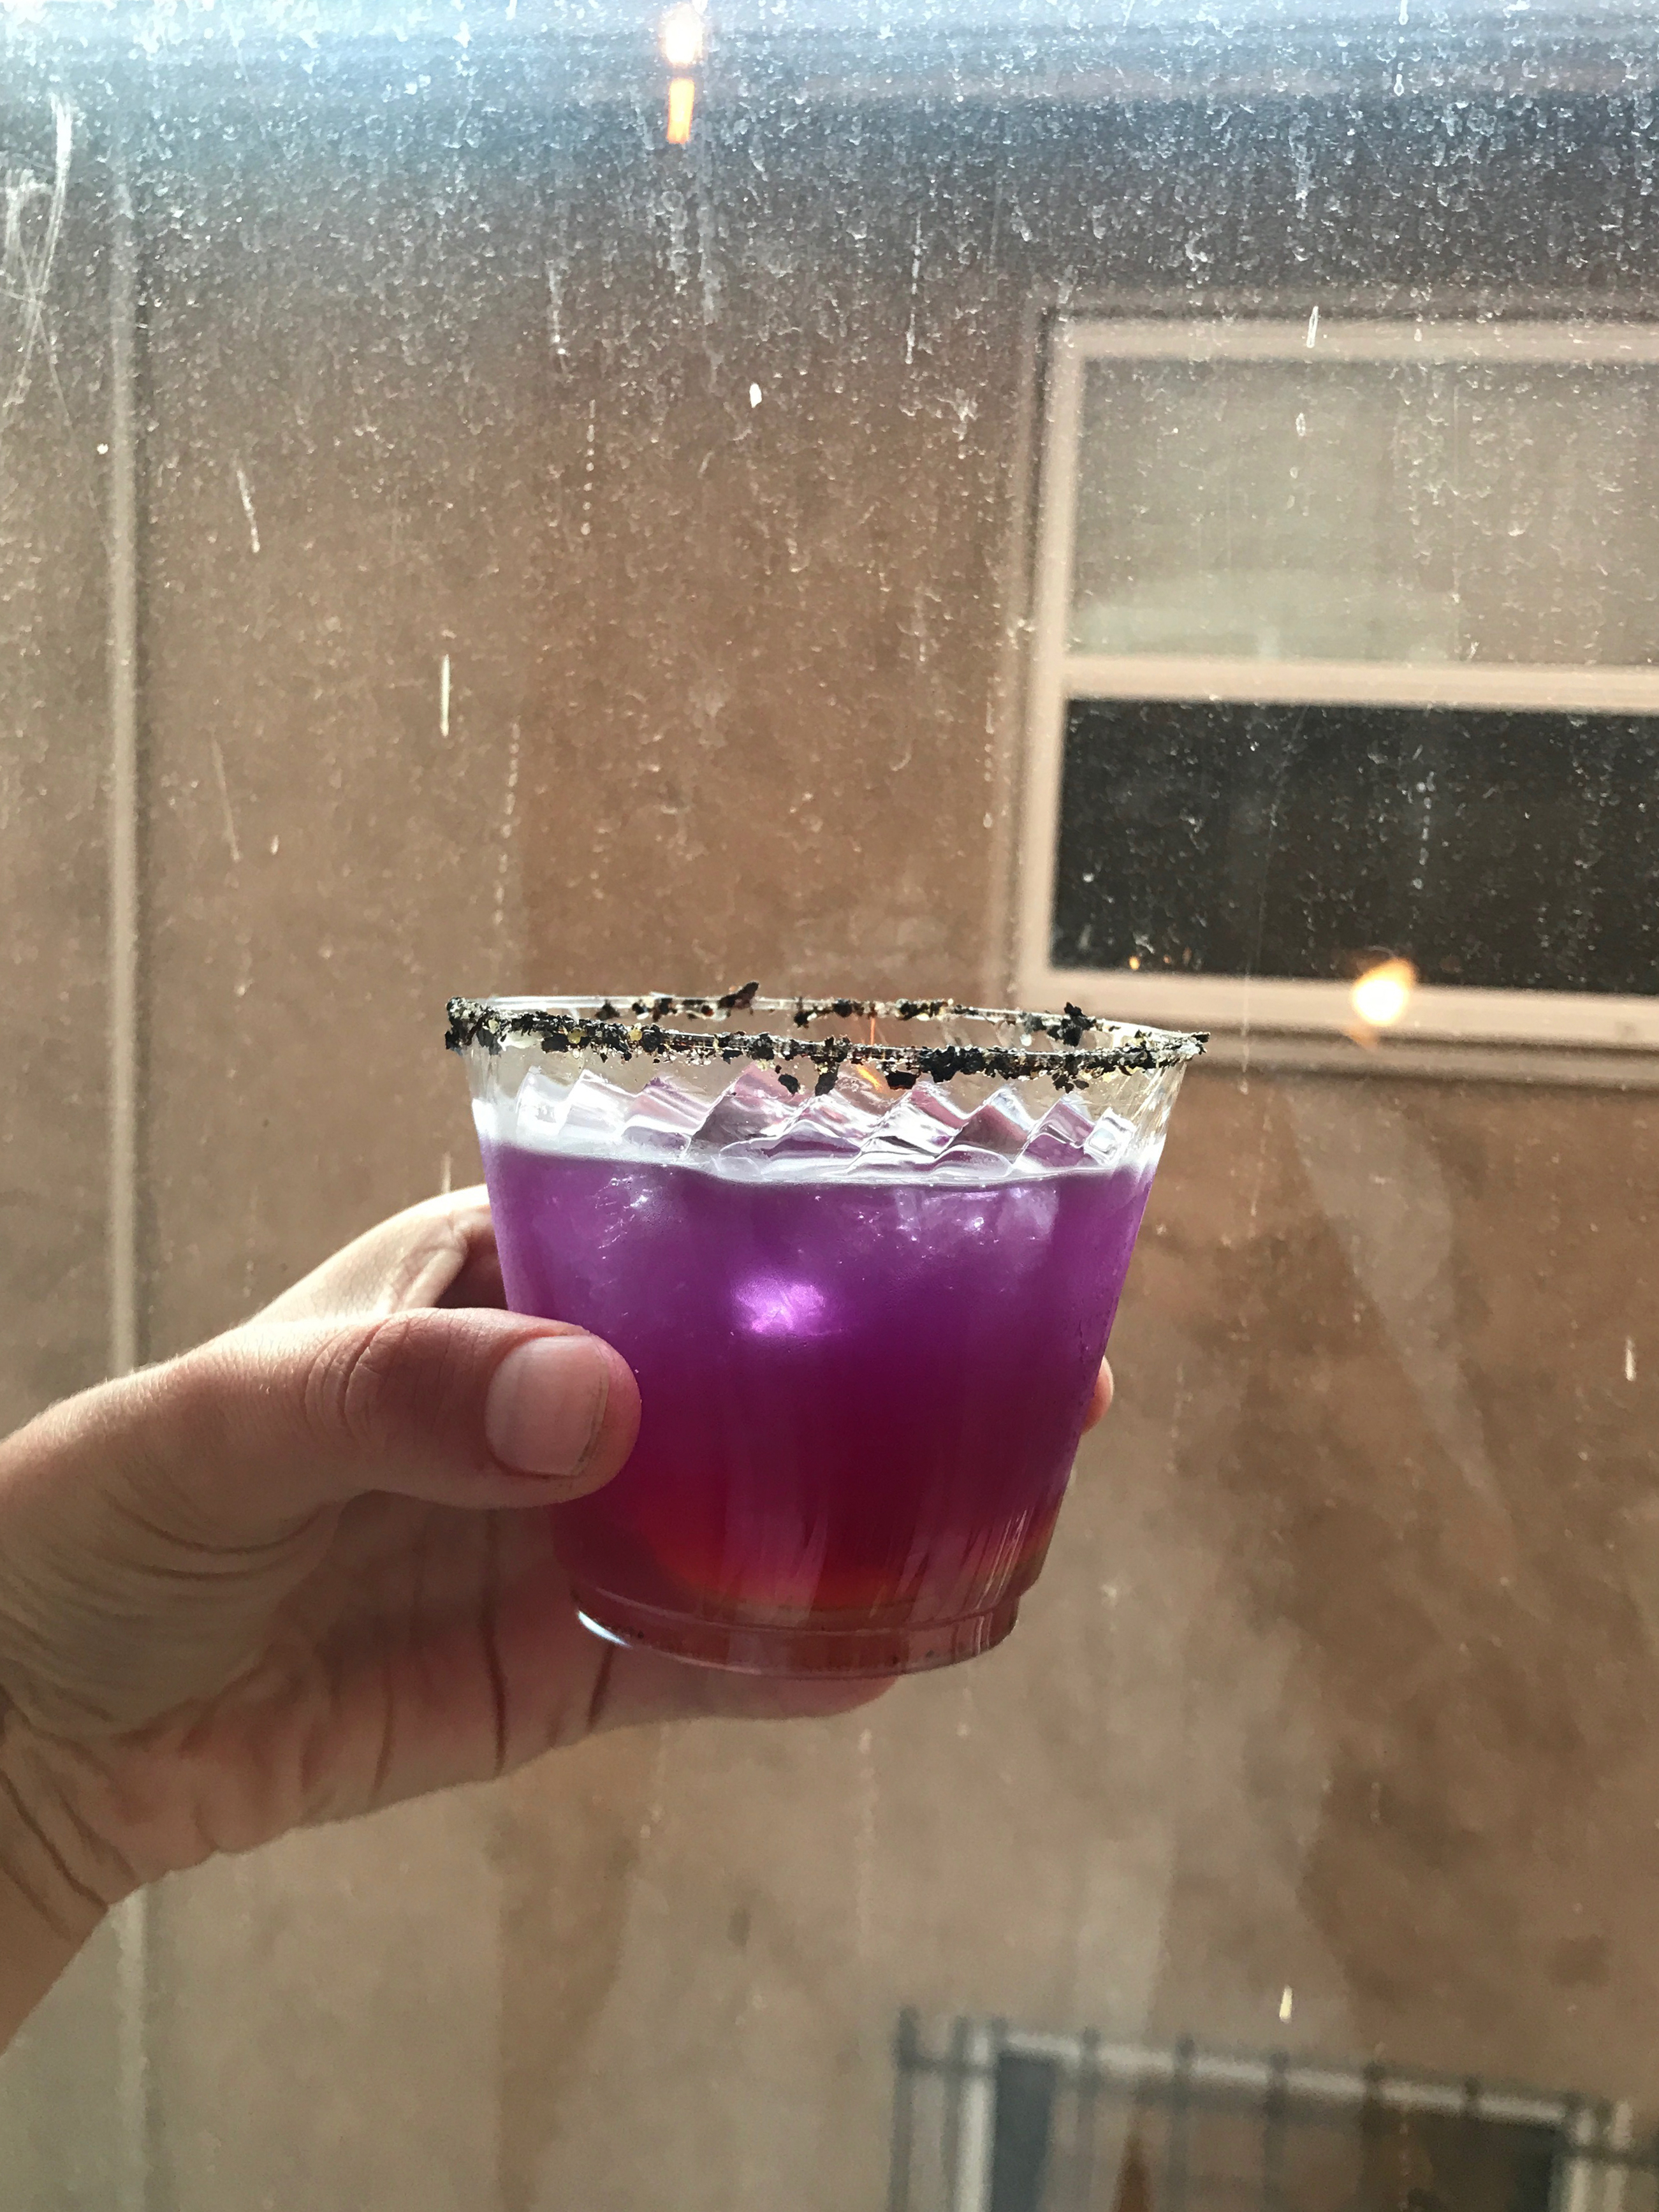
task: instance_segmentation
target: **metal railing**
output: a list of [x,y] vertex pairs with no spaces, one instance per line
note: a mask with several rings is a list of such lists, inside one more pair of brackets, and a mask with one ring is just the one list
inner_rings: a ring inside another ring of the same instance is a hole
[[906,2011],[897,2027],[896,2097],[888,2212],[1659,2212],[1659,2141],[1636,2138],[1628,2106],[1382,2067],[1343,2068],[1278,2053],[1248,2055],[1202,2049],[1188,2039],[1165,2049],[1022,2029],[993,2019],[959,2018],[930,2040],[915,2013]]

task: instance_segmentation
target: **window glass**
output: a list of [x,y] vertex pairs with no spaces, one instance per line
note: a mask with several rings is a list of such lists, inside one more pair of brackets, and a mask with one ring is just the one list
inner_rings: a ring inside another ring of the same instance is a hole
[[1387,708],[1074,701],[1068,712],[1052,955],[1056,967],[1355,980],[1384,960],[1407,960],[1432,985],[1495,990],[1650,994],[1659,988],[1658,724],[1645,719]]
[[1266,315],[1061,319],[1053,327],[1027,780],[1024,903],[1027,989],[1076,989],[1067,978],[1109,969],[1149,1016],[1238,1026],[1249,1009],[1271,1034],[1354,1029],[1354,987],[1386,970],[1394,1024],[1423,1036],[1631,1040],[1646,1035],[1654,971],[1643,927],[1659,678],[1652,669],[1659,496],[1648,416],[1659,389],[1652,326],[1635,320],[1325,317],[1295,324]]
[[[1077,458],[1077,544],[1069,648],[1078,653],[1207,654],[1271,660],[1652,665],[1659,649],[1659,366],[1615,356],[1655,348],[1651,334],[1607,333],[1608,361],[1549,358],[1595,349],[1569,326],[1510,338],[1514,350],[1542,359],[1448,361],[1457,343],[1433,325],[1386,325],[1382,341],[1396,357],[1376,362],[1340,356],[1379,341],[1364,331],[1328,328],[1322,354],[1316,323],[1311,348],[1298,331],[1286,360],[1089,361]],[[1468,343],[1504,344],[1487,331]]]
[[1114,1408],[1083,1441],[1044,1571],[1006,1644],[832,1721],[621,1729],[484,1784],[211,1859],[113,1917],[0,2067],[0,2206],[43,2212],[1198,2212],[1257,2203],[1317,2212],[1650,2212],[1659,2201],[1659,1339],[1658,948],[1658,54],[1649,0],[1523,9],[1364,0],[985,6],[745,0],[743,9],[557,4],[40,5],[0,21],[0,1405],[8,1430],[64,1395],[237,1325],[349,1237],[480,1170],[463,1077],[441,1041],[453,992],[826,991],[1061,1006],[1213,1031],[1178,1101],[1113,1334]]

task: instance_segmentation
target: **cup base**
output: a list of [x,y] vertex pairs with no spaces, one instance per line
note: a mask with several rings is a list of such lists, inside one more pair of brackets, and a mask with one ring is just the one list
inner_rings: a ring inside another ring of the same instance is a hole
[[798,1679],[879,1679],[934,1669],[969,1659],[992,1649],[1009,1635],[1018,1616],[1018,1595],[1010,1596],[987,1612],[944,1622],[902,1627],[823,1626],[799,1623],[771,1627],[728,1623],[680,1615],[603,1593],[576,1589],[579,1615],[588,1630],[614,1644],[653,1650],[692,1664],[757,1675]]

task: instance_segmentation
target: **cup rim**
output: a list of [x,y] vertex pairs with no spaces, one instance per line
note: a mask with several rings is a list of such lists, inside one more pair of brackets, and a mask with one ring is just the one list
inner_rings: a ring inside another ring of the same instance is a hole
[[[817,1070],[815,1091],[830,1091],[843,1065],[868,1066],[896,1089],[908,1088],[924,1075],[939,1084],[958,1075],[983,1073],[1012,1080],[1047,1077],[1062,1090],[1085,1085],[1096,1076],[1153,1072],[1181,1066],[1203,1054],[1208,1033],[1173,1031],[1094,1018],[1070,1003],[1060,1012],[978,1007],[948,1000],[762,997],[753,981],[734,991],[703,996],[659,993],[453,998],[448,1002],[447,1048],[498,1055],[509,1038],[539,1042],[544,1052],[594,1051],[599,1054],[706,1063],[715,1059],[772,1065],[790,1091],[802,1086],[787,1069],[802,1060]],[[809,1038],[792,1033],[817,1021],[854,1019],[981,1023],[1013,1032],[1018,1044],[878,1043],[848,1036]],[[781,1030],[678,1030],[664,1024],[690,1016],[706,1020],[737,1013],[785,1017]],[[1085,1045],[1091,1034],[1110,1040],[1102,1045]],[[1055,1044],[1038,1046],[1036,1037],[1052,1037]]]

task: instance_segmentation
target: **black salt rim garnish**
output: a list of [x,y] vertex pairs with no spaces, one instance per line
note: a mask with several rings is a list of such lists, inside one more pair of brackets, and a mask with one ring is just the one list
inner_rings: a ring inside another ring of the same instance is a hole
[[[448,1004],[447,1048],[459,1051],[477,1047],[497,1054],[509,1037],[539,1041],[544,1052],[593,1051],[604,1057],[671,1059],[701,1064],[744,1059],[774,1066],[791,1091],[801,1087],[787,1066],[800,1060],[819,1071],[814,1090],[828,1093],[846,1063],[871,1066],[893,1088],[908,1088],[924,1075],[939,1084],[959,1075],[986,1073],[1005,1080],[1047,1076],[1061,1091],[1074,1088],[1099,1075],[1152,1072],[1175,1066],[1202,1054],[1208,1033],[1170,1032],[1096,1019],[1070,1004],[1060,1013],[978,1008],[948,1000],[770,1000],[758,998],[752,981],[738,990],[709,998],[653,996],[603,1000],[593,1015],[568,1013],[553,1006],[509,1007],[500,1001],[454,998]],[[784,1014],[796,1029],[828,1018],[976,1022],[1057,1040],[1055,1048],[953,1044],[916,1046],[866,1043],[848,1036],[811,1040],[786,1031],[687,1031],[663,1026],[677,1016],[713,1017],[738,1011]],[[1111,1037],[1109,1045],[1084,1047],[1091,1031]]]

